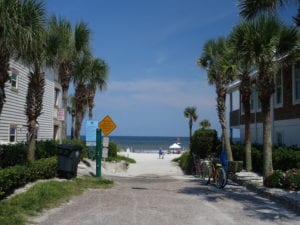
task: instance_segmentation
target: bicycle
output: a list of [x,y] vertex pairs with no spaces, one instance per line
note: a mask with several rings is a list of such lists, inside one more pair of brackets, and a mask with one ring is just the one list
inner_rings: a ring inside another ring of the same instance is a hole
[[214,183],[217,188],[221,189],[225,187],[227,183],[227,176],[225,171],[218,159],[214,159],[209,162],[211,162],[208,168],[209,170],[209,179],[208,183],[210,183],[211,179],[212,179]]
[[192,154],[193,170],[192,172],[194,176],[199,177],[200,175],[200,158],[196,155],[193,153]]
[[209,162],[208,160],[204,160],[200,158],[196,155],[193,153],[192,152],[193,162],[193,171],[195,176],[200,178],[201,182],[205,184],[208,184],[209,182],[209,170],[207,164],[208,166]]

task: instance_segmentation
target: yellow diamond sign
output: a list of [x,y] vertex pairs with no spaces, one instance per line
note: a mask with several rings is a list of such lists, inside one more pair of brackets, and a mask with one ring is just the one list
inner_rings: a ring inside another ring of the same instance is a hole
[[101,129],[101,130],[105,136],[108,136],[116,127],[116,125],[111,118],[108,115],[102,119],[98,124],[99,129]]

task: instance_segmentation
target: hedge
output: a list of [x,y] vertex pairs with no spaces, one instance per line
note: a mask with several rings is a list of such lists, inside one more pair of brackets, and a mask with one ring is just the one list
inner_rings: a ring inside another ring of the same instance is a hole
[[[273,151],[272,157],[273,159],[273,166],[274,170],[280,170],[285,171],[294,168],[300,168],[300,149],[298,148],[292,147],[274,146],[272,151]],[[252,145],[251,151],[252,153],[252,161],[253,171],[260,173],[262,173],[263,169],[263,146],[259,145]],[[236,160],[245,161],[244,146],[245,145],[239,144],[234,144],[236,145],[232,145],[232,151],[234,160]]]
[[12,193],[16,189],[23,186],[28,183],[41,179],[48,179],[56,176],[57,166],[57,157],[47,158],[38,160],[26,165],[19,165],[12,167],[5,168],[0,170],[0,200]]
[[293,191],[300,191],[300,170],[295,168],[284,172],[280,170],[275,170],[273,174],[268,177],[264,180],[264,185],[268,187],[275,188],[281,188]]
[[[20,144],[0,145],[0,169],[17,165],[25,165],[29,163],[27,159],[28,148],[27,144],[21,143]],[[46,140],[44,141],[37,141],[36,144],[35,158],[38,160],[44,158],[48,158],[54,156],[56,156],[58,152],[57,148],[58,142],[55,140]],[[66,144],[71,144],[80,145],[82,148],[81,158],[87,157],[88,148],[85,146],[85,142],[81,140],[64,140],[63,143]]]
[[0,168],[5,168],[11,166],[18,165],[16,164],[23,165],[27,163],[27,154],[28,150],[27,145],[23,144],[17,144],[13,145],[0,145]]

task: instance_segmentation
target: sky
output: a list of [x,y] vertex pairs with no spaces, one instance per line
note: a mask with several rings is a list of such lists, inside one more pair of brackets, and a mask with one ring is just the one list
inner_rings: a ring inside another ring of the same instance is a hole
[[[107,88],[104,92],[98,92],[95,99],[94,120],[100,121],[108,114],[118,126],[111,135],[134,136],[189,136],[188,121],[183,114],[185,107],[193,106],[197,108],[198,119],[193,126],[194,130],[199,128],[199,122],[204,119],[208,119],[212,125],[212,128],[217,130],[220,136],[220,128],[216,112],[215,89],[208,84],[205,71],[197,66],[196,62],[200,55],[205,42],[210,39],[228,35],[233,27],[240,22],[236,0],[99,0],[47,0],[45,6],[49,15],[54,14],[70,21],[74,24],[83,21],[87,23],[92,32],[91,45],[94,56],[102,59],[109,65],[109,76]],[[283,14],[291,14],[289,9],[284,9]],[[85,135],[85,120],[81,134]],[[74,89],[70,88],[69,93],[73,93]]]

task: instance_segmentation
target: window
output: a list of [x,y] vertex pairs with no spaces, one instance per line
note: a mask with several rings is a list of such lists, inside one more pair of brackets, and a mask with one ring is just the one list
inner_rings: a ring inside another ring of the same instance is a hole
[[283,95],[282,78],[282,69],[276,74],[275,81],[275,106],[282,106],[283,100]]
[[54,140],[58,139],[58,136],[59,126],[55,125],[53,131],[53,138]]
[[283,133],[281,132],[276,132],[277,144],[277,145],[282,146],[284,143],[283,137]]
[[300,65],[299,63],[294,66],[293,83],[293,96],[294,104],[300,103]]
[[252,90],[250,98],[250,111],[253,112],[255,111],[255,92]]
[[17,129],[16,125],[12,125],[10,126],[9,137],[9,142],[16,142],[16,139]]
[[12,71],[11,74],[10,79],[11,87],[17,89],[18,83],[18,75],[16,71]]
[[59,94],[60,90],[57,88],[55,88],[54,97],[54,106],[57,106],[58,108],[59,102]]

